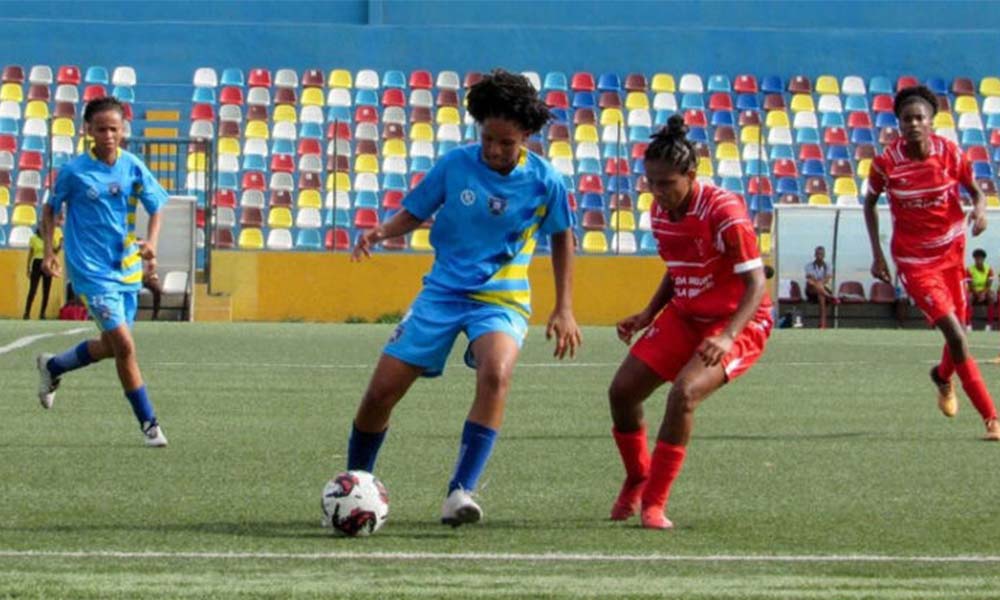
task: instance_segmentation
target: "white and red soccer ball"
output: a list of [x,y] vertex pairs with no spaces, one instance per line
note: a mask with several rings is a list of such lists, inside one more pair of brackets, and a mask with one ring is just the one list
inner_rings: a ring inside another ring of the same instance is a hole
[[383,525],[388,516],[389,502],[387,491],[381,481],[366,471],[354,470],[340,473],[331,479],[324,487],[321,502],[323,514],[323,525],[332,529],[335,535],[354,537],[372,535]]

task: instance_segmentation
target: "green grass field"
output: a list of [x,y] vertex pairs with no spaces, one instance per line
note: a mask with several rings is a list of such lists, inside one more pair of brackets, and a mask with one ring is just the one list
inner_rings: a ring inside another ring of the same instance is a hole
[[[444,378],[419,382],[398,409],[377,469],[392,498],[390,522],[369,539],[333,539],[319,525],[319,494],[326,480],[344,466],[349,421],[390,326],[285,324],[140,324],[136,330],[141,364],[171,446],[163,451],[145,449],[109,362],[66,376],[52,412],[38,407],[34,354],[64,349],[91,332],[49,336],[13,350],[5,346],[32,334],[60,334],[80,324],[0,322],[0,545],[0,598],[179,597],[441,597],[903,598],[1000,598],[1000,445],[981,443],[982,425],[966,400],[953,421],[938,415],[926,372],[941,348],[934,331],[778,331],[758,367],[702,405],[684,471],[675,487],[669,511],[677,530],[659,533],[605,520],[622,474],[611,437],[605,390],[624,351],[609,328],[587,328],[582,352],[573,363],[556,364],[539,328],[533,330],[517,369],[506,422],[480,492],[487,519],[481,525],[454,529],[436,523],[474,381],[456,351]],[[972,350],[983,359],[1000,349],[997,334],[974,333]],[[982,365],[989,387],[1000,396],[1000,367]],[[647,404],[653,423],[661,417],[664,393]]]

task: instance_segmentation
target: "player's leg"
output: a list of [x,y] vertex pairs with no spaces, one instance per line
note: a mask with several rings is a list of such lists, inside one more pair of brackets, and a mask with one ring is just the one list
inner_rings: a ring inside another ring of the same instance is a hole
[[31,266],[29,276],[29,288],[23,315],[23,319],[26,320],[30,318],[30,309],[37,291],[38,285],[43,273],[41,267],[42,261],[38,260],[33,260]]
[[987,305],[987,318],[986,331],[990,331],[994,324],[994,320],[996,313],[996,305],[997,299],[995,291],[989,289],[985,294],[985,301]]

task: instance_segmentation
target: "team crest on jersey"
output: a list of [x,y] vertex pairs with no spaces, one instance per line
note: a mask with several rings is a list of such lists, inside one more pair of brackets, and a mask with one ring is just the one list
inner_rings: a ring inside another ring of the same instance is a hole
[[91,200],[97,200],[99,197],[99,191],[94,187],[92,186],[87,189],[86,196]]
[[488,208],[493,215],[501,215],[507,210],[507,201],[506,199],[493,196],[490,196],[488,200]]
[[460,199],[463,205],[467,206],[471,206],[475,202],[476,198],[475,192],[471,189],[466,188],[462,191],[460,195]]
[[121,189],[120,185],[116,182],[112,182],[109,186],[109,192],[111,196],[117,196],[121,193]]

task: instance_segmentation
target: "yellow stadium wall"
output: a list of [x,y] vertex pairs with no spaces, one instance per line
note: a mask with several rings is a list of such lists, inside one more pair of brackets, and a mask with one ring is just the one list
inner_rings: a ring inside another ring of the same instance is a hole
[[[413,254],[376,254],[371,260],[352,264],[346,254],[215,251],[212,256],[212,292],[230,294],[233,320],[242,321],[270,321],[293,320],[342,322],[350,316],[370,320],[387,313],[405,311],[421,287],[421,279],[431,266],[432,256]],[[607,325],[642,308],[658,284],[664,272],[663,264],[658,257],[586,257],[575,259],[574,309],[579,323],[590,325]],[[533,293],[533,323],[545,323],[555,302],[551,263],[549,256],[537,256],[529,269]]]
[[[28,250],[11,250],[0,251],[0,317],[7,318],[22,318],[24,306],[29,286],[29,281],[26,271]],[[63,305],[65,279],[56,277],[53,281],[46,313],[47,318],[57,318],[59,309]],[[31,311],[31,318],[37,318],[41,300],[42,288],[40,283]]]

